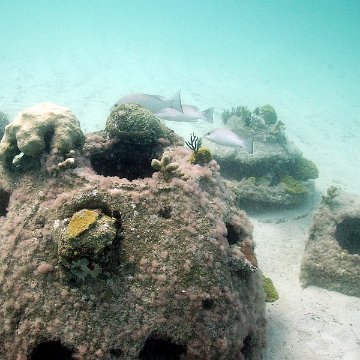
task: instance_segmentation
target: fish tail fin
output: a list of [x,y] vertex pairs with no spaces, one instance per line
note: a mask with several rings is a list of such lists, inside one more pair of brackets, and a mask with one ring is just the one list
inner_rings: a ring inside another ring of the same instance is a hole
[[243,142],[243,147],[249,154],[253,154],[253,139],[254,141],[253,137],[252,137],[245,139]]
[[183,112],[182,103],[181,104],[180,90],[176,92],[173,97],[170,98],[169,101],[171,104],[171,106],[170,107],[181,112]]
[[202,116],[203,120],[204,120],[210,123],[213,123],[213,118],[214,108],[212,107],[213,108],[209,108],[203,111],[202,112]]

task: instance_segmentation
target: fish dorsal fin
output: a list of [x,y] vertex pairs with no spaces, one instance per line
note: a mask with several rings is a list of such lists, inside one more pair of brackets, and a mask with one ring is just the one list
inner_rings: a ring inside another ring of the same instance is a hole
[[253,154],[253,142],[254,138],[252,137],[250,137],[243,140],[243,146],[244,150],[246,150],[249,154]]
[[202,110],[202,114],[204,119],[205,120],[210,123],[213,123],[213,119],[214,107],[210,108],[209,108],[203,111]]
[[171,105],[172,108],[181,112],[183,112],[182,104],[180,94],[180,90],[176,92],[172,97],[168,99],[168,101]]

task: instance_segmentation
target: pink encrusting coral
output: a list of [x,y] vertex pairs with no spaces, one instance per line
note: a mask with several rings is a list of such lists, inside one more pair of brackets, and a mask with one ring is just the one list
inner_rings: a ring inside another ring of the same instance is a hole
[[[169,147],[166,151],[179,168],[170,181],[157,171],[152,176],[130,180],[123,177],[98,175],[84,155],[78,155],[77,167],[65,169],[61,175],[40,171],[29,170],[24,174],[16,174],[17,179],[12,191],[6,217],[1,217],[2,230],[0,244],[0,359],[7,360],[50,358],[55,352],[63,354],[63,359],[137,359],[166,358],[169,350],[173,359],[259,359],[265,341],[264,298],[261,273],[256,263],[249,260],[255,257],[251,225],[245,214],[234,206],[232,193],[225,188],[215,161],[203,166],[189,164],[190,151],[182,147]],[[66,238],[69,223],[76,227],[74,215],[84,209],[98,212],[99,216],[82,232],[72,238]],[[94,239],[101,243],[107,235],[108,230],[112,235],[102,248]],[[104,141],[95,135],[91,141]],[[96,149],[87,150],[96,154]]]

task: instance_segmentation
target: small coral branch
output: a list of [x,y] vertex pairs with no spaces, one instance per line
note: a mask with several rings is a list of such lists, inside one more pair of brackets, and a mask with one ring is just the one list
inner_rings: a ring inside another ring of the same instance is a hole
[[194,134],[196,133],[192,133],[190,139],[190,141],[185,141],[185,144],[196,154],[199,150],[201,146],[201,139],[199,139],[199,137]]
[[159,171],[167,182],[177,175],[177,171],[179,167],[179,163],[171,163],[170,156],[166,153],[164,153],[161,160],[153,159],[151,162],[151,166],[157,171]]
[[335,186],[330,186],[327,190],[327,195],[322,195],[321,204],[327,205],[329,206],[333,204],[334,203],[334,199],[339,196],[339,188]]

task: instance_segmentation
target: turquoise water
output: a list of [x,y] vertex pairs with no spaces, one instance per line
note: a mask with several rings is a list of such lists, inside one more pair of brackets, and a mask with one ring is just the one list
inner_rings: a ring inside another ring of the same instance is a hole
[[300,1],[174,1],[157,0],[153,1],[79,0],[43,0],[27,1],[1,1],[0,11],[3,15],[0,27],[1,56],[0,63],[1,98],[0,107],[11,115],[36,102],[49,100],[71,107],[89,130],[103,123],[109,107],[120,96],[133,91],[169,95],[182,88],[184,99],[200,106],[214,106],[222,108],[241,103],[251,106],[269,102],[289,117],[289,112],[308,112],[307,104],[328,116],[334,113],[350,115],[341,121],[351,121],[352,112],[359,113],[358,96],[360,88],[360,36],[360,3],[356,1],[334,1],[330,0]]
[[[216,106],[216,127],[221,123],[220,116],[222,109],[242,104],[251,108],[268,103],[272,104],[287,127],[287,134],[309,157],[316,161],[328,186],[338,174],[332,172],[334,159],[338,159],[339,171],[349,178],[360,179],[360,174],[349,168],[342,160],[352,158],[351,163],[360,161],[358,154],[360,102],[360,1],[316,0],[292,1],[288,0],[266,1],[251,0],[177,1],[56,0],[15,0],[0,2],[0,42],[1,46],[0,69],[0,110],[12,117],[25,108],[46,101],[70,107],[80,120],[85,131],[103,129],[109,109],[118,98],[129,93],[140,92],[170,96],[181,88],[183,102],[205,108]],[[200,123],[196,125],[180,124],[168,124],[184,136],[195,130],[200,136],[209,129],[207,124]],[[341,179],[334,179],[345,186],[356,188],[360,186]]]

